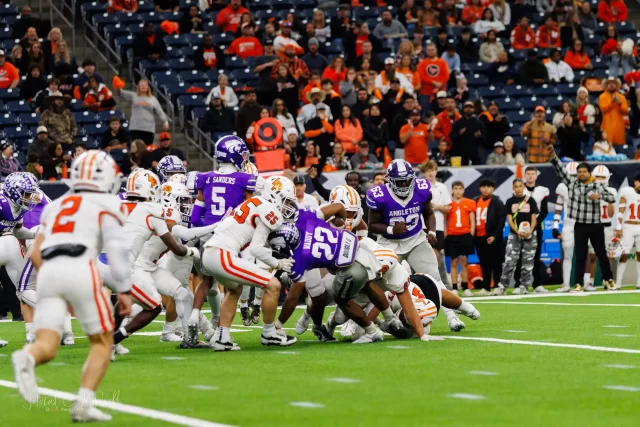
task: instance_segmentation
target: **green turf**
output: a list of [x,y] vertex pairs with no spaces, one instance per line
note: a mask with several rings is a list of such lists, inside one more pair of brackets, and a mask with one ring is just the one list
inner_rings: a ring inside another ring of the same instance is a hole
[[[237,327],[248,331],[233,333],[234,339],[243,347],[241,352],[217,353],[207,350],[177,350],[174,344],[160,343],[158,337],[135,336],[125,342],[131,353],[112,363],[99,393],[106,399],[116,398],[119,402],[232,425],[245,426],[538,426],[638,426],[640,417],[640,393],[606,390],[605,385],[640,387],[640,355],[463,340],[424,343],[417,340],[405,341],[386,338],[384,342],[363,346],[346,343],[318,344],[310,332],[301,336],[297,344],[286,349],[260,347],[258,329]],[[522,305],[517,302],[591,304],[640,304],[640,294],[608,295],[510,300],[507,304],[477,303],[483,317],[477,322],[465,319],[468,328],[456,336],[483,337],[640,349],[640,307]],[[0,387],[0,400],[3,404],[3,426],[42,422],[49,426],[70,425],[66,402],[46,400],[40,406],[28,408],[14,390]],[[77,392],[80,370],[87,351],[86,339],[78,339],[75,348],[62,348],[56,361],[67,365],[41,367],[36,370],[41,386],[69,392]],[[6,356],[20,346],[24,337],[22,324],[0,323],[0,336],[10,341],[9,347],[0,350],[0,356]],[[152,426],[169,424],[110,410],[114,417],[113,426]],[[0,357],[0,379],[14,381],[9,358]],[[433,327],[433,335],[451,335],[442,315]],[[289,403],[302,401],[323,404],[323,409],[290,407]],[[462,393],[484,396],[484,400],[461,400],[448,395]],[[328,378],[348,378],[360,381],[355,383],[329,383]],[[611,369],[604,365],[632,365],[636,369]],[[216,386],[216,390],[193,390],[192,385]],[[472,375],[469,371],[488,371],[498,375]],[[154,323],[147,331],[159,331],[162,324]],[[184,357],[184,360],[166,360],[162,357]],[[393,350],[390,346],[406,346],[411,348]],[[605,328],[604,325],[627,326],[623,328]],[[280,350],[300,353],[283,355]]]

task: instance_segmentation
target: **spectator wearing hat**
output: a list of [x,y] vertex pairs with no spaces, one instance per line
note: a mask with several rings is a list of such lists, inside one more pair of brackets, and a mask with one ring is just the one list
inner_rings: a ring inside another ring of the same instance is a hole
[[448,149],[450,150],[452,145],[451,135],[451,131],[454,123],[462,117],[456,108],[455,98],[448,96],[445,102],[445,109],[436,116],[432,129],[432,133],[434,138],[439,141],[446,140]]
[[485,40],[480,47],[479,53],[479,57],[482,62],[489,64],[495,63],[498,59],[499,54],[505,51],[504,45],[499,41],[497,39],[497,34],[495,30],[488,30]]
[[306,181],[304,175],[297,175],[293,178],[293,182],[295,187],[295,193],[297,201],[297,204],[300,209],[310,209],[314,210],[319,208],[319,204],[317,198],[310,194],[306,193]]
[[533,49],[535,46],[536,37],[534,31],[531,27],[529,21],[529,16],[522,16],[519,20],[519,25],[514,27],[511,33],[511,45],[513,49],[518,50]]
[[335,121],[335,140],[341,142],[346,153],[352,154],[356,152],[358,143],[363,139],[363,129],[360,121],[352,116],[351,108],[345,104],[342,108],[340,118]]
[[147,146],[153,144],[156,128],[156,116],[160,119],[165,130],[169,129],[168,119],[156,97],[152,94],[149,82],[142,78],[137,85],[136,91],[121,90],[120,93],[125,99],[131,103],[131,114],[129,122],[129,129],[132,139],[142,139]]
[[242,36],[235,39],[233,41],[225,53],[232,55],[236,55],[246,60],[247,58],[254,57],[258,57],[263,55],[263,48],[259,39],[255,37],[253,25],[248,23],[246,23],[241,26]]
[[29,68],[29,70],[25,79],[20,85],[20,94],[22,98],[28,102],[32,102],[33,98],[37,95],[37,93],[46,89],[47,83],[43,75],[43,71],[41,66],[37,64],[32,64]]
[[539,85],[548,82],[548,74],[546,66],[542,62],[538,60],[538,54],[534,49],[528,51],[527,58],[520,66],[518,73],[518,79],[521,84],[528,85]]
[[309,70],[324,70],[329,64],[328,58],[319,52],[320,41],[316,38],[311,38],[308,42],[308,52],[301,58],[306,64]]
[[504,153],[505,152],[504,148],[504,144],[501,140],[494,143],[494,147],[493,152],[488,155],[486,162],[487,165],[506,165],[506,157]]
[[417,109],[413,109],[410,114],[406,124],[400,128],[399,137],[400,143],[404,146],[405,160],[414,166],[421,164],[428,160],[428,126],[421,121],[421,112]]
[[430,104],[434,96],[441,90],[446,90],[448,81],[450,76],[450,71],[447,62],[437,56],[437,51],[436,46],[432,43],[428,43],[426,47],[426,58],[419,63],[417,69],[421,82],[421,87],[419,97],[419,101],[424,111],[427,111]]
[[230,0],[229,4],[218,13],[216,17],[215,23],[221,32],[230,32],[235,33],[241,22],[242,15],[251,11],[242,6],[241,0]]
[[100,85],[104,83],[103,77],[96,73],[96,66],[94,61],[90,59],[86,59],[82,64],[83,71],[78,77],[75,82],[75,84],[79,93],[74,95],[75,99],[80,99],[84,98],[89,90],[89,77],[95,77]]
[[262,105],[270,105],[276,97],[275,92],[275,86],[272,77],[272,72],[275,65],[279,62],[279,58],[275,54],[273,44],[273,39],[265,39],[263,46],[264,52],[262,56],[255,58],[253,71],[258,74],[258,79],[256,89],[258,102]]
[[622,145],[626,144],[626,134],[625,130],[627,126],[625,119],[629,113],[629,108],[628,103],[624,95],[620,93],[621,81],[617,78],[611,76],[604,80],[602,85],[604,89],[603,93],[599,97],[598,103],[602,114],[602,120],[601,129],[605,131],[609,142],[615,145]]
[[545,65],[550,83],[551,82],[556,83],[569,83],[573,81],[575,77],[574,73],[571,67],[565,62],[562,59],[561,53],[559,49],[554,49],[551,53],[549,61]]
[[155,170],[159,161],[166,156],[176,156],[183,161],[185,167],[187,167],[187,162],[184,153],[179,149],[173,147],[171,135],[169,132],[161,132],[159,136],[159,148],[150,153],[143,162],[143,167],[147,169],[153,168]]
[[384,70],[377,75],[375,79],[375,87],[384,95],[390,90],[390,82],[395,79],[399,81],[401,89],[405,94],[412,95],[413,93],[413,86],[409,81],[405,75],[396,71],[395,62],[393,58],[389,57],[384,60],[385,67]]
[[309,103],[305,105],[301,108],[296,120],[297,126],[304,134],[307,123],[316,116],[317,108],[319,106],[323,106],[325,112],[330,120],[332,117],[329,106],[325,104],[326,94],[321,88],[313,88],[305,95]]
[[73,139],[77,133],[77,127],[75,119],[72,113],[64,103],[70,98],[64,96],[58,91],[51,94],[46,101],[50,106],[42,113],[39,126],[44,126],[48,131],[49,136],[53,141],[61,144],[65,147],[70,147],[73,143]]
[[83,109],[95,112],[111,110],[115,110],[116,102],[113,97],[112,93],[105,84],[99,83],[97,77],[93,76],[89,78],[89,91],[86,93],[82,107]]
[[546,163],[549,159],[549,153],[546,149],[546,146],[555,144],[556,140],[556,128],[545,120],[546,112],[544,106],[536,106],[534,113],[534,118],[523,126],[521,133],[522,136],[527,138],[527,159],[529,163]]
[[298,139],[299,135],[298,130],[294,127],[284,129],[285,139],[284,137],[283,146],[285,153],[285,169],[296,170],[299,163],[300,154],[299,150],[303,147],[298,147]]
[[[360,54],[355,57],[352,63],[356,70],[361,70],[363,61],[368,60],[370,64],[370,69],[375,71],[379,73],[383,70],[384,64],[380,60],[374,53],[374,44],[371,36],[367,35],[368,36],[359,36],[356,40],[356,53],[360,50]],[[361,37],[367,37],[359,43]],[[364,26],[368,25],[365,22],[363,25]],[[357,48],[360,46],[360,49]]]
[[148,21],[144,24],[143,31],[134,39],[133,46],[133,50],[134,56],[138,61],[146,59],[155,62],[165,57],[167,51],[167,47],[162,35],[160,33],[156,33],[154,23]]
[[277,35],[274,40],[274,47],[276,54],[282,57],[292,58],[298,55],[304,54],[304,50],[292,36],[292,30],[293,24],[289,21],[285,21],[281,27],[280,34]]
[[433,102],[432,103],[430,107],[430,111],[432,111],[436,116],[445,110],[447,95],[448,94],[444,91],[438,91]]
[[551,14],[545,17],[544,22],[538,29],[536,33],[536,47],[543,49],[550,48],[561,48],[560,30],[557,23]]
[[462,63],[473,63],[478,62],[478,52],[479,48],[472,38],[470,29],[466,27],[462,29],[456,48],[456,50],[460,57]]
[[0,176],[4,182],[4,180],[6,177],[12,173],[22,171],[22,168],[18,161],[13,157],[14,151],[13,144],[5,140],[0,143],[0,149],[1,153],[0,160]]
[[452,145],[450,151],[451,156],[460,156],[462,159],[462,165],[465,166],[471,164],[476,165],[480,164],[478,148],[483,145],[486,137],[486,131],[484,126],[480,120],[476,117],[474,104],[470,101],[466,101],[463,106],[463,114],[461,118],[453,123],[450,134]]
[[37,136],[35,140],[29,144],[27,152],[27,157],[34,154],[37,158],[41,158],[45,153],[50,143],[53,142],[49,137],[47,129],[45,126],[39,126],[37,129]]
[[234,111],[230,108],[225,106],[224,103],[219,94],[212,94],[209,106],[203,121],[203,131],[211,133],[212,140],[217,141],[221,136],[233,134],[236,128],[235,123],[236,119]]
[[358,144],[358,151],[351,157],[350,161],[351,169],[354,170],[360,170],[367,169],[372,170],[382,168],[382,162],[379,162],[377,157],[370,152],[370,148],[369,144],[365,139]]
[[[203,71],[209,71],[215,69],[224,69],[225,58],[221,48],[214,44],[212,35],[206,33],[203,37],[203,41],[194,54],[194,64],[196,69]],[[269,68],[269,76],[271,70]]]
[[403,39],[408,37],[408,32],[402,23],[398,20],[393,18],[391,11],[385,9],[382,13],[382,22],[378,23],[374,29],[373,34],[376,38],[384,42],[386,46],[395,49],[397,46],[396,41],[398,42]]
[[13,64],[6,60],[5,51],[0,48],[0,89],[13,89],[17,87],[20,81],[20,74],[17,68]]
[[332,147],[334,139],[334,135],[335,129],[332,121],[328,113],[328,108],[323,104],[318,104],[316,107],[316,115],[306,123],[304,135],[309,141],[314,141],[317,148],[322,159],[323,164],[324,160],[332,154]]

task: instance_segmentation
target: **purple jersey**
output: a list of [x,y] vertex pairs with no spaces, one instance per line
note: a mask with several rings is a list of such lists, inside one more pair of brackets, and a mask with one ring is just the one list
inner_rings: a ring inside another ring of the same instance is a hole
[[23,226],[28,229],[30,229],[39,225],[40,225],[40,218],[43,210],[51,201],[41,190],[40,192],[41,202],[37,205],[34,206],[32,210],[26,212],[23,218]]
[[195,188],[202,191],[204,198],[205,208],[204,225],[210,225],[219,222],[225,215],[228,209],[234,209],[245,200],[245,190],[253,193],[256,189],[256,178],[252,175],[242,172],[225,173],[215,172],[210,172],[206,173],[200,173],[197,177]]
[[295,224],[300,232],[300,243],[293,253],[294,264],[291,276],[293,280],[299,280],[306,271],[318,268],[334,269],[352,264],[358,247],[358,239],[354,234],[348,231],[334,228],[318,217],[318,211],[310,209],[300,210]]
[[390,240],[399,240],[408,238],[417,235],[423,228],[423,224],[422,215],[425,203],[431,199],[431,186],[428,180],[423,178],[416,178],[414,182],[414,189],[412,195],[404,200],[394,195],[386,184],[373,187],[367,191],[366,201],[369,209],[377,211],[382,214],[384,223],[391,226],[399,222],[405,222],[406,226],[406,230],[404,233],[391,235],[383,234],[384,237]]
[[19,223],[21,223],[26,211],[22,210],[17,206],[12,205],[8,199],[2,195],[0,195],[0,232],[4,232],[11,231]]

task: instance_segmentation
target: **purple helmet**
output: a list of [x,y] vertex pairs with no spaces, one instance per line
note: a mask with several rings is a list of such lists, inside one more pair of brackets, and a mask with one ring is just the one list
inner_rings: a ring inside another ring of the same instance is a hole
[[283,255],[288,254],[296,248],[297,248],[300,243],[301,235],[300,237],[300,232],[294,223],[283,223],[281,227],[269,234],[268,241],[273,251]]
[[402,198],[406,198],[412,193],[415,173],[411,165],[406,161],[402,159],[395,159],[388,165],[386,178],[393,193]]
[[231,135],[222,137],[216,142],[215,151],[215,158],[218,163],[229,163],[234,165],[238,170],[242,170],[249,157],[249,150],[243,139],[237,136]]
[[39,185],[37,180],[33,174],[26,172],[16,172],[9,175],[5,180],[2,192],[4,196],[14,204],[25,210],[30,210],[41,201]]
[[170,155],[164,157],[158,162],[157,169],[157,173],[162,183],[166,182],[169,178],[169,174],[175,174],[177,173],[186,174],[186,168],[182,160],[181,160],[176,156]]

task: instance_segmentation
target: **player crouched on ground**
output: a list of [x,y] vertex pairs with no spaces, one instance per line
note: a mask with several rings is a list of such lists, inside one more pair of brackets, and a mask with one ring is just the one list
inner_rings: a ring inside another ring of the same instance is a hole
[[42,215],[42,224],[33,247],[31,259],[39,274],[37,280],[38,297],[35,314],[36,337],[35,343],[11,354],[18,389],[23,398],[33,404],[38,403],[38,390],[34,370],[35,366],[48,363],[56,356],[68,306],[72,307],[90,342],[90,352],[82,372],[81,387],[71,409],[72,421],[109,421],[111,417],[92,406],[96,390],[108,367],[114,328],[112,307],[102,285],[94,260],[104,248],[112,262],[110,266],[114,289],[117,293],[120,315],[127,315],[131,308],[130,290],[131,280],[123,227],[125,218],[120,201],[115,195],[119,187],[115,163],[109,155],[101,151],[91,150],[76,158],[71,167],[70,192],[48,205]]

